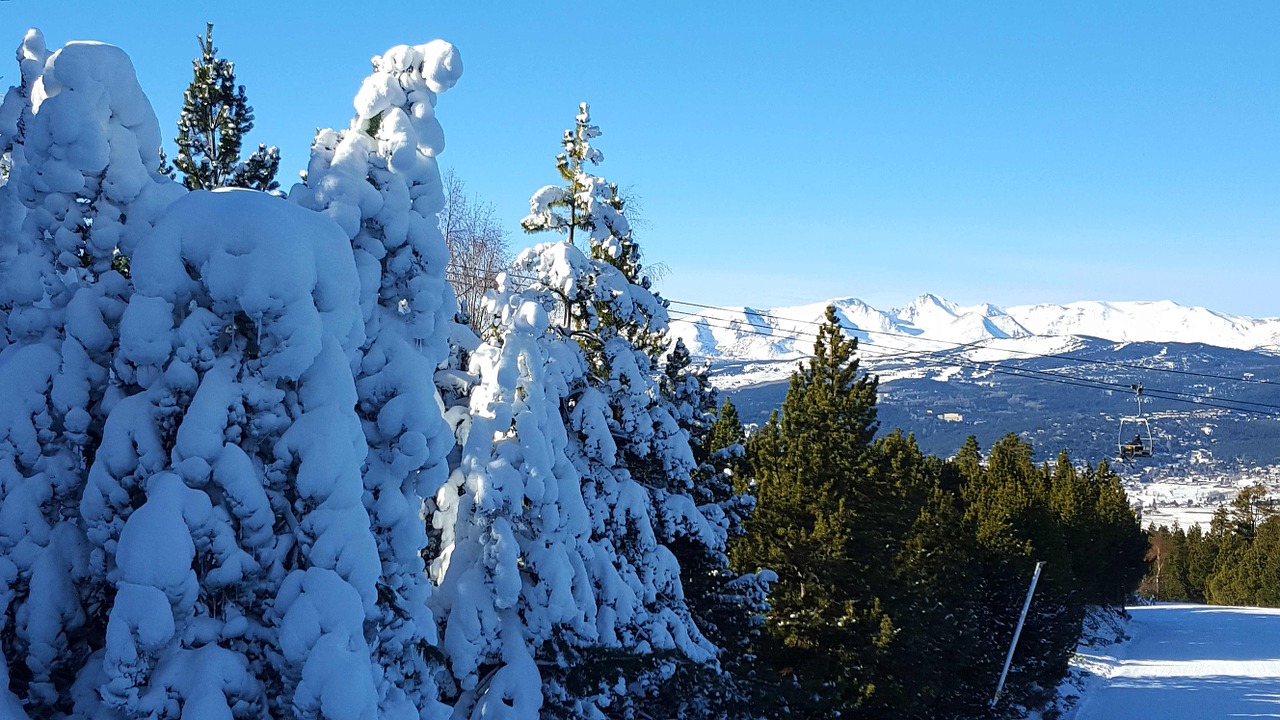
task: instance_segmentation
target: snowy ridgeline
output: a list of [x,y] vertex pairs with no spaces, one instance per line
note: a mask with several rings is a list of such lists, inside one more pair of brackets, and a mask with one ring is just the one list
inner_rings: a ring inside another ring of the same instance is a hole
[[1163,342],[1202,343],[1216,347],[1274,353],[1280,345],[1280,318],[1249,318],[1169,302],[1102,302],[1094,301],[1001,308],[990,304],[963,306],[926,293],[901,309],[882,311],[852,297],[800,306],[765,309],[749,308],[698,308],[686,311],[673,323],[672,334],[683,339],[693,352],[715,359],[763,362],[807,356],[827,305],[835,305],[840,322],[859,338],[863,353],[870,359],[899,356],[904,350],[935,351],[963,344],[979,344],[985,353],[974,357],[986,361],[1071,350],[1074,337],[1097,337],[1117,343]]
[[[187,191],[157,171],[161,130],[125,53],[108,45],[74,42],[52,53],[32,30],[19,49],[20,80],[0,106],[0,389],[0,715],[6,718],[535,718],[547,706],[590,718],[670,676],[673,661],[716,667],[717,648],[700,632],[684,596],[672,541],[683,538],[720,566],[730,521],[721,503],[694,498],[690,429],[707,418],[701,377],[673,375],[674,388],[659,388],[654,360],[617,328],[665,329],[665,307],[613,263],[629,242],[624,216],[605,199],[606,183],[582,173],[594,224],[591,256],[561,241],[522,254],[518,270],[539,280],[489,296],[492,326],[485,344],[454,320],[456,304],[444,272],[448,257],[435,217],[443,202],[436,156],[445,144],[434,106],[461,74],[460,54],[444,41],[387,51],[357,93],[350,127],[317,133],[305,182],[281,197],[245,190]],[[585,691],[565,684],[566,664],[597,652],[669,659],[627,678],[603,665]]]

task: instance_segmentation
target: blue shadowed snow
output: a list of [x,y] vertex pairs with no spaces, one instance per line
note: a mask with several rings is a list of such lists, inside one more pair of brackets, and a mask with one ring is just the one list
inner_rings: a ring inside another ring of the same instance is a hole
[[1098,654],[1082,651],[1075,662],[1093,674],[1077,707],[1066,715],[1066,720],[1126,720],[1145,717],[1173,720],[1243,717],[1280,717],[1280,610],[1196,605],[1157,605],[1128,608],[1133,617],[1127,630],[1133,639],[1122,645],[1108,647]]

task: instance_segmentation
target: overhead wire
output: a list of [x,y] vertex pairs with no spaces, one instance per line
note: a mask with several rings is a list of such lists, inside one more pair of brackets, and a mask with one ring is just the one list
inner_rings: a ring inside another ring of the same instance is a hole
[[[1037,379],[1041,379],[1095,389],[1130,391],[1132,384],[1069,376],[1049,371],[1003,365],[990,361],[975,360],[961,356],[958,360],[934,359],[930,364],[969,368]],[[1280,405],[1227,398],[1222,398],[1178,391],[1144,387],[1144,394],[1155,398],[1249,412],[1248,408],[1241,408],[1236,405],[1254,406],[1268,410],[1280,411]],[[893,350],[903,350],[902,355],[916,354],[920,357],[935,357],[940,351],[913,351],[892,347],[886,347]],[[776,337],[776,333],[749,331],[717,324],[718,328]],[[1280,417],[1280,412],[1258,412],[1262,414]],[[955,353],[957,348],[947,348],[944,352]],[[1230,407],[1221,403],[1234,403]],[[799,331],[801,335],[813,335]],[[866,356],[870,361],[875,356]]]
[[[1084,365],[1100,365],[1135,370],[1172,374],[1224,381],[1251,384],[1276,385],[1280,383],[1264,379],[1233,376],[1174,368],[1153,366],[1121,361],[1082,357],[1066,353],[1040,353],[1014,348],[1001,348],[1001,351],[1029,358],[1057,359]],[[844,332],[912,339],[917,337],[907,333],[868,329],[842,324]],[[667,303],[729,313],[738,312],[732,308],[676,299],[663,296]],[[764,318],[803,325],[820,326],[823,322],[785,317],[769,313],[753,310],[751,314]],[[966,343],[935,338],[927,338],[932,342],[960,348],[991,342],[994,338],[986,338]],[[493,272],[493,270],[455,264],[449,267],[474,272]],[[508,277],[527,282],[535,282],[537,277],[508,272]],[[701,317],[706,315],[678,310],[674,311]]]

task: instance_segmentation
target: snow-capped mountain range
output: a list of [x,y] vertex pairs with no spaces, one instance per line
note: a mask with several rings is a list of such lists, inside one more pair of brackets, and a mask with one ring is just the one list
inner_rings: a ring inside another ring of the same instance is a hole
[[1003,308],[990,304],[962,306],[931,294],[921,295],[904,308],[881,311],[853,297],[805,305],[767,309],[741,307],[683,312],[680,304],[672,305],[672,334],[682,338],[693,353],[716,361],[771,361],[795,359],[811,352],[814,336],[828,305],[834,305],[844,325],[855,331],[867,360],[904,351],[926,351],[971,344],[985,349],[991,361],[995,356],[1068,350],[1076,337],[1094,337],[1118,343],[1141,342],[1201,343],[1222,348],[1280,353],[1280,318],[1251,318],[1180,305],[1171,301],[1075,302],[1064,305],[1044,304]]
[[[692,314],[673,301],[671,330],[698,356],[711,362],[710,380],[733,400],[745,422],[762,422],[781,404],[797,360],[809,354],[827,305],[834,305],[843,325],[859,338],[862,368],[880,379],[879,413],[883,429],[903,428],[914,434],[924,451],[944,455],[955,452],[968,434],[975,435],[984,448],[1009,431],[1022,435],[1050,459],[1060,448],[1068,448],[1074,457],[1097,459],[1115,451],[1121,418],[1137,411],[1128,387],[1141,383],[1150,391],[1144,406],[1160,453],[1143,471],[1185,473],[1190,463],[1220,471],[1224,461],[1280,465],[1280,420],[1267,415],[1271,407],[1280,407],[1280,318],[1253,319],[1169,302],[1079,302],[1002,308],[992,305],[962,306],[926,293],[901,309],[883,311],[851,298],[792,307],[704,309]],[[1259,410],[1253,413],[1233,411],[1229,407]]]

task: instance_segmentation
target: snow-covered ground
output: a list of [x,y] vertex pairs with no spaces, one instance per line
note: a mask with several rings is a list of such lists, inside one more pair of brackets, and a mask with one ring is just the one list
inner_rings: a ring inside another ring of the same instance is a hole
[[1216,478],[1192,477],[1184,479],[1168,479],[1151,482],[1126,484],[1126,489],[1131,501],[1142,505],[1142,520],[1144,527],[1166,525],[1172,527],[1175,522],[1184,529],[1196,524],[1207,530],[1213,514],[1217,507],[1232,500],[1241,487],[1254,484],[1250,481],[1231,478]]
[[1222,474],[1206,473],[1164,478],[1153,480],[1125,480],[1125,490],[1133,504],[1141,504],[1141,519],[1144,527],[1167,525],[1171,528],[1175,522],[1185,530],[1196,524],[1207,530],[1215,510],[1221,505],[1230,503],[1242,488],[1260,483],[1268,487],[1273,497],[1277,496],[1280,488],[1270,467]]
[[1280,651],[1276,648],[1280,632],[1280,609],[1266,609],[1172,604],[1128,608],[1133,617],[1127,628],[1131,640],[1099,649],[1081,648],[1072,664],[1086,674],[1081,698],[1064,716],[1064,720],[1128,720],[1142,718],[1173,720],[1242,717],[1280,717]]

